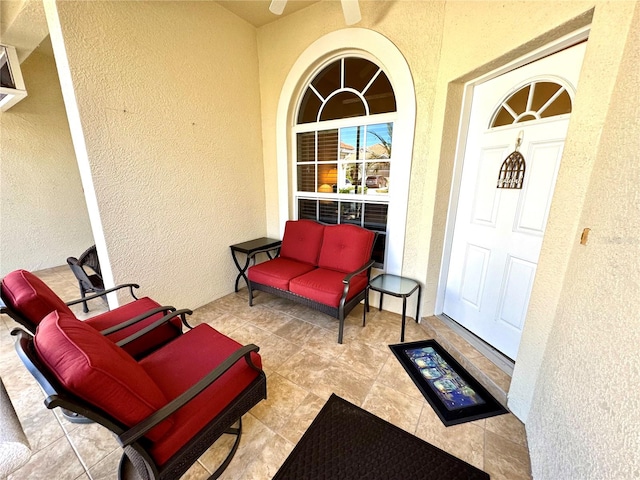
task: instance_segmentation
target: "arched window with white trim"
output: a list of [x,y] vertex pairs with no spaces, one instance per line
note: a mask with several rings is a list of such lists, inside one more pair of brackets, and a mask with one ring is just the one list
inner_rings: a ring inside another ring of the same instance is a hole
[[380,235],[375,254],[378,266],[388,273],[401,275],[403,263],[416,109],[414,84],[408,64],[396,45],[379,33],[368,29],[349,28],[331,32],[319,38],[304,50],[293,65],[281,89],[276,122],[276,143],[278,186],[278,221],[281,235],[288,218],[311,218],[329,223],[353,223],[378,231]]
[[374,251],[376,266],[382,268],[384,264],[387,230],[389,194],[393,189],[392,165],[394,161],[392,152],[394,122],[396,118],[396,103],[394,93],[386,73],[372,60],[354,56],[346,56],[333,61],[319,69],[305,88],[299,105],[295,128],[295,212],[297,218],[313,219],[330,224],[350,223],[379,232]]

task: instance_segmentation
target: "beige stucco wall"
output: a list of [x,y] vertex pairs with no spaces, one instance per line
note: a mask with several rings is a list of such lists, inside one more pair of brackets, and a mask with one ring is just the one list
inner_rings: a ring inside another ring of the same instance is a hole
[[621,46],[622,59],[612,66],[616,81],[606,112],[606,120],[599,136],[597,151],[579,226],[592,228],[585,247],[574,241],[566,277],[543,360],[527,427],[535,479],[630,479],[640,477],[640,400],[635,393],[640,383],[640,370],[638,366],[640,281],[640,164],[638,157],[640,130],[640,100],[637,94],[640,78],[640,7],[636,4],[635,13],[629,11],[624,24],[610,25],[613,30],[630,28],[626,44]]
[[228,245],[266,235],[257,55],[255,29],[214,2],[62,2],[57,5],[86,143],[89,163],[115,283],[134,281],[141,284],[143,292],[163,303],[192,309],[232,291],[236,273]]
[[28,96],[9,110],[0,114],[0,277],[18,268],[36,270],[65,264],[66,257],[78,256],[93,243],[92,235],[65,112],[55,64],[50,47],[43,46],[32,53],[21,65]]

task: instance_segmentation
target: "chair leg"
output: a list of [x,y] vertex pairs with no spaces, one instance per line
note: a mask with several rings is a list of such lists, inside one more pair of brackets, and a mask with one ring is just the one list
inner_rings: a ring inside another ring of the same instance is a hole
[[366,324],[366,315],[369,311],[369,289],[367,286],[364,300],[363,317],[363,321],[362,326],[364,327]]
[[242,419],[240,418],[237,423],[238,425],[235,429],[232,425],[225,433],[236,436],[235,442],[230,451],[228,455],[222,463],[210,477],[208,477],[208,480],[214,480],[220,477],[220,476],[228,466],[233,458],[238,448],[240,442],[242,430]]
[[250,282],[248,282],[248,286],[249,304],[251,308],[253,305],[253,290],[252,290]]
[[[81,298],[84,299],[86,295],[86,292],[81,282],[80,283],[80,288]],[[83,301],[83,311],[84,313],[88,313],[88,306],[86,301]]]

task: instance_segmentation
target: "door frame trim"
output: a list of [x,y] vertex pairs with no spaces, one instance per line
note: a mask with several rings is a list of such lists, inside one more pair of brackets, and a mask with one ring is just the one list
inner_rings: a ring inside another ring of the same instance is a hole
[[443,248],[435,306],[435,315],[443,315],[444,302],[453,238],[463,167],[474,88],[477,85],[483,83],[501,75],[587,40],[591,29],[591,25],[587,25],[552,42],[528,53],[489,72],[469,81],[464,84],[460,119],[458,129],[451,187],[444,236]]

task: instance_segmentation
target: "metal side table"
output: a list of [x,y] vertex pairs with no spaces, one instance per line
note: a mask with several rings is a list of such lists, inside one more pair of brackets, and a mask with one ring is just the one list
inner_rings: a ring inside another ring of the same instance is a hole
[[[255,265],[255,256],[259,253],[263,252],[266,253],[269,259],[274,259],[270,251],[275,251],[276,256],[281,244],[281,240],[264,237],[260,238],[230,246],[233,260],[239,272],[239,273],[235,281],[235,292],[238,292],[238,285],[240,278],[245,278],[244,279],[248,286],[248,279],[246,275],[246,272],[252,259]],[[246,260],[244,266],[241,266],[236,255],[239,252],[246,255]]]
[[383,298],[384,294],[388,294],[393,296],[402,298],[403,302],[401,338],[401,342],[404,342],[406,314],[406,309],[407,297],[411,296],[418,289],[418,295],[415,320],[417,324],[419,320],[419,312],[421,296],[421,286],[417,281],[404,277],[388,274],[381,274],[370,281],[368,288],[380,293],[379,311],[382,310]]

